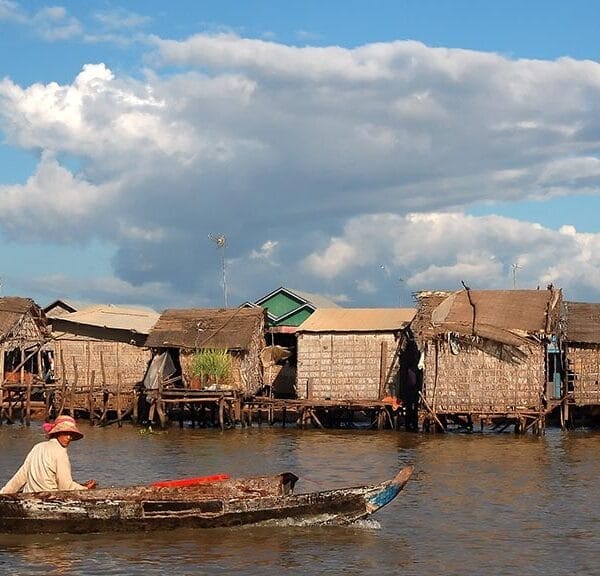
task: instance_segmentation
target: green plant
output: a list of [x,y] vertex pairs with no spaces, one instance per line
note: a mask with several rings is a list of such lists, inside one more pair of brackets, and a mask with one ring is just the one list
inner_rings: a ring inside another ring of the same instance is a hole
[[207,349],[196,352],[192,357],[191,368],[193,375],[202,379],[206,376],[213,379],[218,386],[221,380],[225,379],[230,375],[232,366],[232,361],[231,357],[226,349]]

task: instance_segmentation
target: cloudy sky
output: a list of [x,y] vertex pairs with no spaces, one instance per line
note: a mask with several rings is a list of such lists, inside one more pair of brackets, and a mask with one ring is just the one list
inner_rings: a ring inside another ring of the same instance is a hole
[[[0,295],[30,296],[43,306],[57,299],[170,307],[235,305],[259,298],[280,286],[327,295],[347,307],[411,306],[413,292],[424,289],[511,288],[561,287],[569,300],[600,302],[600,3],[593,0],[513,0],[472,2],[468,0],[192,1],[0,1]],[[223,234],[226,247],[214,241]]]

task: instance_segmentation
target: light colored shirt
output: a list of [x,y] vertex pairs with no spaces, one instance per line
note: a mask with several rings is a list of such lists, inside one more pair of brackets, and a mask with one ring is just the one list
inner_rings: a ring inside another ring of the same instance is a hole
[[16,493],[22,491],[26,493],[33,492],[63,490],[83,490],[87,488],[72,479],[70,462],[66,448],[62,446],[56,438],[52,438],[47,441],[36,444],[28,454],[23,464],[15,474],[0,491],[1,494]]

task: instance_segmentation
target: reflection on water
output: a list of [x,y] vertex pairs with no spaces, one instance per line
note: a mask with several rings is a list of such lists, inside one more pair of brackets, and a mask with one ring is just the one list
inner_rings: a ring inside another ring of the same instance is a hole
[[[70,446],[71,457],[75,478],[96,477],[101,485],[145,484],[157,480],[217,473],[248,475],[291,471],[300,476],[297,492],[378,482],[393,475],[401,466],[415,463],[416,471],[404,494],[370,520],[351,527],[321,527],[283,522],[274,525],[200,531],[182,530],[143,534],[30,536],[0,535],[0,569],[7,574],[85,575],[138,574],[261,574],[284,567],[288,574],[353,574],[376,575],[393,572],[407,574],[597,574],[600,551],[600,512],[597,493],[600,468],[600,434],[551,430],[543,438],[485,434],[428,436],[393,432],[333,431],[258,428],[226,431],[170,429],[162,434],[140,434],[136,428],[87,428],[85,439]],[[42,438],[41,428],[4,427],[0,431],[0,482],[4,482],[19,465],[32,444]]]

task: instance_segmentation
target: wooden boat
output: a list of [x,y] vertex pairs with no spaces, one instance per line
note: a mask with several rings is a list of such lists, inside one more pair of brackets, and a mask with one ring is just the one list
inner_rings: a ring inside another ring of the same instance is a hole
[[298,478],[289,472],[274,476],[233,479],[229,478],[197,483],[190,482],[168,483],[164,486],[145,486],[89,490],[9,494],[0,495],[0,533],[54,533],[61,532],[82,533],[172,529],[181,527],[192,528],[230,527],[282,519],[307,520],[312,524],[346,524],[367,517],[394,499],[408,481],[413,471],[413,466],[404,468],[392,479],[376,485],[299,494],[294,494],[294,486]]

